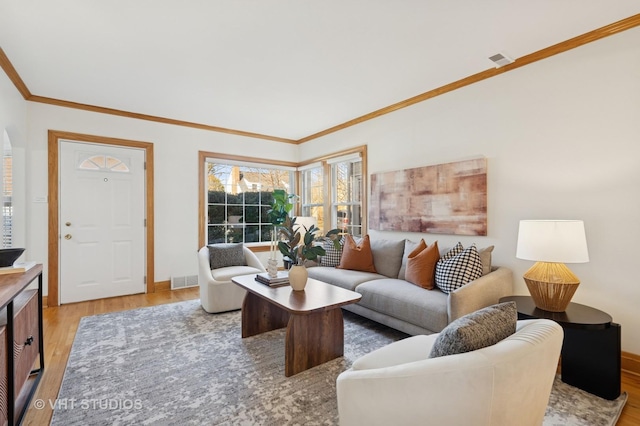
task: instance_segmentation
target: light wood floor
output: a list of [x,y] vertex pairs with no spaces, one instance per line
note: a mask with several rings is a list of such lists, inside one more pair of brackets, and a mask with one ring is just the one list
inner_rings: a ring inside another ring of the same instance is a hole
[[[81,317],[92,315],[194,299],[198,298],[198,287],[187,289],[121,297],[66,305],[44,309],[44,327],[45,373],[25,417],[23,424],[40,426],[49,424],[52,413],[49,403],[55,401],[60,387],[67,361],[79,322]],[[629,394],[629,398],[617,426],[635,426],[640,425],[640,376],[623,372],[622,377],[622,390]],[[38,400],[44,400],[45,408],[37,409],[33,403]]]

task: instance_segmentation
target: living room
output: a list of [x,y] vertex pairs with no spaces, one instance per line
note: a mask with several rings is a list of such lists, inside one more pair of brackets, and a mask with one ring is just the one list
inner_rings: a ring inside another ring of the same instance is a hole
[[[366,144],[369,174],[482,157],[488,162],[488,233],[487,237],[423,236],[447,247],[460,241],[464,244],[494,245],[493,262],[514,271],[516,294],[529,294],[521,276],[532,264],[514,257],[520,219],[582,219],[585,223],[590,262],[570,266],[582,282],[572,301],[602,309],[622,326],[623,367],[640,373],[640,320],[636,312],[640,293],[635,281],[635,244],[640,238],[637,216],[640,209],[640,170],[637,166],[640,105],[638,101],[640,57],[637,53],[640,31],[637,26],[380,116],[298,144],[194,128],[26,100],[6,71],[0,74],[0,127],[10,135],[16,163],[25,165],[23,169],[15,168],[16,202],[22,204],[24,215],[16,217],[16,243],[27,248],[27,259],[46,263],[48,256],[48,203],[39,201],[48,194],[47,131],[55,130],[154,143],[155,171],[155,282],[166,282],[173,276],[193,275],[197,270],[196,252],[201,231],[198,225],[198,151],[205,151],[300,162]],[[16,53],[4,50],[29,89],[39,96],[37,83],[26,77],[38,72],[20,69]],[[371,231],[372,238],[420,239],[420,234]],[[135,105],[122,105],[122,109],[136,112]],[[468,76],[452,76],[447,84]]]

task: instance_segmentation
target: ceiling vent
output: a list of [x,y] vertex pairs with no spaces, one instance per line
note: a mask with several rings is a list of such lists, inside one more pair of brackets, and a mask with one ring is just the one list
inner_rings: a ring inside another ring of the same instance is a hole
[[493,61],[497,69],[498,68],[512,63],[515,61],[511,57],[504,53],[499,53],[488,58],[492,61]]

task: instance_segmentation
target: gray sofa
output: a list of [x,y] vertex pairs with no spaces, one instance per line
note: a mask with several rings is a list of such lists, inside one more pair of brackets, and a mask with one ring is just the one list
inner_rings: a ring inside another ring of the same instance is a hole
[[371,245],[376,273],[356,271],[324,266],[308,267],[309,277],[361,293],[363,298],[357,303],[342,308],[411,335],[438,333],[455,319],[484,307],[496,304],[501,297],[513,295],[513,276],[509,269],[502,267],[491,267],[485,275],[448,294],[444,293],[437,288],[428,291],[403,279],[408,255],[417,244],[407,240],[396,241],[371,239]]

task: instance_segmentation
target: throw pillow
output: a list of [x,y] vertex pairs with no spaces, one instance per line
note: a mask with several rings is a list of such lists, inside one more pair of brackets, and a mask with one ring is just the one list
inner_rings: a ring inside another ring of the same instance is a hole
[[463,251],[464,249],[463,245],[459,241],[457,244],[441,257],[441,260],[446,260],[451,258],[457,255]]
[[463,249],[460,253],[448,258],[443,257],[436,264],[435,278],[436,286],[442,291],[447,294],[482,276],[483,268],[477,248],[475,244]]
[[439,254],[437,241],[429,246],[422,239],[418,246],[408,255],[407,266],[405,273],[406,280],[423,288],[431,290],[435,287],[435,268],[439,258]]
[[246,265],[246,262],[243,250],[243,244],[241,243],[234,244],[230,243],[224,243],[222,244],[216,244],[207,246],[209,249],[211,269],[216,269],[231,266],[241,266]]
[[340,241],[340,249],[336,248],[332,240],[326,239],[323,243],[323,247],[325,250],[325,255],[320,258],[320,266],[335,267],[340,263],[343,247],[345,241],[345,237],[343,235]]
[[429,357],[431,358],[469,352],[493,345],[515,333],[517,318],[516,302],[507,302],[484,308],[455,320],[442,330],[433,344]]
[[406,280],[406,268],[408,259],[408,255],[417,247],[419,243],[409,240],[405,240],[404,252],[403,253],[402,262],[400,270],[399,269],[398,279],[402,280]]
[[478,250],[481,260],[483,268],[482,276],[486,275],[491,272],[492,254],[494,247],[493,245]]
[[339,264],[336,268],[354,270],[377,273],[373,261],[373,256],[371,250],[369,237],[367,234],[357,245],[356,243],[351,235],[346,235],[342,256]]

